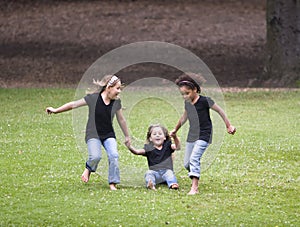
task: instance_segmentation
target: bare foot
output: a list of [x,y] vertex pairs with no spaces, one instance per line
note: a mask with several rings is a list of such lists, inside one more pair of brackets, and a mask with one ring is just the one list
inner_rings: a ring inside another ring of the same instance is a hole
[[91,172],[87,169],[85,169],[81,177],[82,181],[86,183],[89,181],[90,175]]
[[189,195],[194,195],[199,193],[198,188],[193,188],[193,186],[188,194]]
[[152,190],[156,191],[156,189],[152,181],[150,180],[149,179],[147,186],[147,188]]
[[175,190],[179,189],[179,185],[177,183],[173,183],[170,187],[170,189],[175,189]]
[[117,190],[116,185],[117,184],[110,184],[109,187],[110,185],[110,190],[114,191]]

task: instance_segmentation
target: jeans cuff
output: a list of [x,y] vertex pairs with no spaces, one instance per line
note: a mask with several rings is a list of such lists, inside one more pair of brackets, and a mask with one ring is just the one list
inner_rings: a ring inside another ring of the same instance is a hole
[[191,178],[195,177],[199,179],[200,178],[200,174],[198,173],[191,172],[187,175]]
[[86,169],[87,169],[91,172],[95,172],[95,170],[92,170],[90,166],[86,163]]

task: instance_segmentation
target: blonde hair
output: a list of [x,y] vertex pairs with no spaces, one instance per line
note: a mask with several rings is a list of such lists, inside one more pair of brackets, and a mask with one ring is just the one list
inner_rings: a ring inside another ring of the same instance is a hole
[[98,80],[93,79],[93,85],[96,87],[93,89],[88,89],[87,93],[94,93],[98,92],[102,93],[107,87],[111,87],[115,86],[116,83],[120,81],[120,80],[117,76],[113,75],[106,75],[100,80],[96,79]]

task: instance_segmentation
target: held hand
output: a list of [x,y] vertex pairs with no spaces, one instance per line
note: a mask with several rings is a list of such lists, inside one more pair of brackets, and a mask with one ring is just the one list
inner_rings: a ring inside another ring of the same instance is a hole
[[129,148],[131,144],[131,142],[130,137],[125,137],[125,141],[124,144]]
[[174,140],[177,138],[177,134],[173,133],[174,134],[170,135]]
[[172,138],[175,136],[176,136],[176,132],[174,128],[173,130],[169,131],[171,132],[169,133]]
[[50,114],[54,113],[55,114],[56,113],[56,109],[52,107],[47,107],[46,109],[46,113]]
[[230,125],[227,129],[227,132],[230,134],[234,135],[236,131],[236,128],[234,126]]

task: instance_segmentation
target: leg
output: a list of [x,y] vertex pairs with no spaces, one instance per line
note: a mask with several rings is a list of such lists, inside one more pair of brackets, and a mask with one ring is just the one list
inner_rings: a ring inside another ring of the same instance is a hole
[[98,139],[92,138],[87,141],[88,153],[88,159],[86,163],[86,168],[83,173],[82,176],[82,181],[87,182],[89,181],[90,174],[91,172],[95,172],[97,168],[102,156],[101,149],[101,141]]
[[205,141],[201,140],[197,140],[195,143],[195,145],[190,158],[190,169],[189,176],[190,176],[192,180],[192,184],[191,191],[188,193],[190,194],[194,194],[198,193],[198,186],[200,175],[201,158],[203,154],[209,145],[210,144]]
[[173,171],[169,169],[168,169],[166,170],[165,170],[162,176],[162,178],[167,184],[170,189],[178,189],[179,187],[176,177]]
[[194,195],[199,193],[198,188],[199,180],[200,179],[196,177],[192,177],[192,184],[190,192],[189,191],[188,195]]
[[184,166],[189,172],[190,170],[190,159],[193,149],[193,148],[195,144],[195,142],[186,142],[186,149],[184,159]]
[[107,153],[109,165],[108,181],[111,190],[116,190],[116,184],[120,183],[120,176],[118,160],[119,158],[117,147],[117,143],[115,138],[107,138],[103,143],[105,149]]
[[157,172],[152,170],[148,170],[145,175],[146,186],[147,188],[152,190],[156,190],[155,185],[156,185],[156,181],[158,173]]

